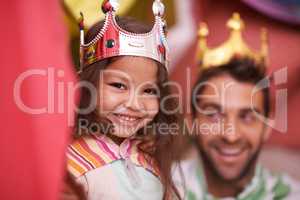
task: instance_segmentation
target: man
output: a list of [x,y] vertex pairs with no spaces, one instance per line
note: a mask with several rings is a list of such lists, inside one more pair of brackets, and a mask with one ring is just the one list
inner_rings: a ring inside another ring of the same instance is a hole
[[184,194],[184,198],[189,200],[200,199],[206,200],[217,199],[259,200],[286,199],[295,200],[300,199],[300,184],[286,175],[273,174],[259,164],[257,160],[263,145],[269,137],[270,129],[267,122],[270,116],[269,88],[262,85],[265,76],[266,56],[265,32],[262,38],[262,50],[260,54],[251,51],[246,46],[241,37],[242,22],[237,13],[227,24],[232,32],[228,41],[215,50],[209,50],[206,46],[204,38],[208,32],[205,28],[200,29],[200,50],[199,58],[201,62],[202,71],[196,83],[192,93],[192,127],[193,141],[196,145],[199,155],[196,159],[189,159],[181,163],[184,177],[184,183],[177,181],[179,190]]

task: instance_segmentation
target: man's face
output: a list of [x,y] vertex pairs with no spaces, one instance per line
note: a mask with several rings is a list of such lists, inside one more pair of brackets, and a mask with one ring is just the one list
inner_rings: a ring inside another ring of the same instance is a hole
[[263,92],[259,91],[252,95],[255,85],[248,83],[238,82],[228,75],[220,75],[209,80],[205,86],[204,90],[198,97],[198,110],[196,116],[195,121],[200,128],[198,132],[198,140],[202,156],[204,160],[204,165],[208,166],[207,168],[212,170],[215,174],[224,180],[231,181],[238,180],[245,175],[254,165],[262,144],[267,137],[265,133],[265,126],[263,122],[259,120],[255,112],[261,115],[264,113]]

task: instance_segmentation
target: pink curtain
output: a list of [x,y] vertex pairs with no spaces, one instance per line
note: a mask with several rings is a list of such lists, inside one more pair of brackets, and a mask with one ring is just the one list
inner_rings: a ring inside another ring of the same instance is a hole
[[70,129],[68,125],[68,119],[73,109],[67,98],[67,82],[74,82],[74,75],[69,58],[67,38],[63,23],[63,15],[58,1],[51,1],[29,0],[25,1],[17,0],[4,2],[0,8],[1,24],[1,30],[0,34],[1,40],[0,61],[1,69],[0,102],[1,108],[0,171],[1,182],[0,189],[0,199],[37,199],[50,200],[58,199],[58,194],[63,176],[64,162],[64,153]]

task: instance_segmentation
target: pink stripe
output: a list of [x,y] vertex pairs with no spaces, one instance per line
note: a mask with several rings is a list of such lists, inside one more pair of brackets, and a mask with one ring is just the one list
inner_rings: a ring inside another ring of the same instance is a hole
[[100,140],[96,140],[97,144],[101,145],[102,148],[106,153],[109,157],[111,157],[112,160],[116,160],[120,158],[116,156],[109,148],[106,143]]
[[83,147],[96,158],[97,162],[98,160],[103,166],[103,164],[107,164],[98,154],[93,151],[85,141],[84,138],[83,140],[79,140],[78,143]]
[[104,142],[107,146],[113,153],[115,155],[119,155],[119,146],[114,143],[108,136],[104,135],[99,136],[93,135],[96,139],[98,142],[98,140]]
[[134,142],[129,142],[129,144],[127,150],[127,155],[131,155],[132,151],[132,143]]
[[68,155],[69,157],[73,157],[74,159],[75,160],[79,163],[83,165],[87,170],[91,169],[91,166],[87,164],[85,160],[75,152],[74,151],[74,150],[70,148],[72,147],[68,147]]

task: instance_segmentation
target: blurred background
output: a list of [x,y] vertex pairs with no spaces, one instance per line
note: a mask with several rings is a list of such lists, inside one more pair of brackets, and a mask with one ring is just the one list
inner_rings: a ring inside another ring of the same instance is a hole
[[[64,70],[63,77],[55,77],[54,84],[76,81],[75,70],[78,65],[78,43],[79,37],[77,23],[80,11],[84,12],[86,29],[103,18],[101,7],[102,0],[63,0],[49,1],[29,0],[25,1],[13,0],[2,5],[0,15],[3,20],[0,34],[2,46],[0,51],[2,72],[1,77],[1,109],[3,113],[0,120],[5,125],[2,129],[3,134],[0,143],[1,156],[0,161],[2,165],[0,171],[2,179],[1,190],[1,199],[57,199],[57,195],[60,190],[64,164],[64,151],[71,131],[67,125],[67,113],[49,113],[37,116],[28,115],[23,112],[15,105],[13,95],[14,83],[18,76],[26,70],[38,68],[47,70],[51,66],[55,70],[60,69]],[[262,163],[275,170],[284,170],[296,177],[300,178],[300,130],[299,126],[300,99],[300,0],[242,0],[238,1],[218,0],[164,0],[166,7],[166,18],[168,26],[168,37],[171,53],[171,79],[179,82],[184,90],[185,111],[188,107],[187,96],[200,70],[195,64],[195,54],[197,39],[197,30],[200,22],[204,21],[208,24],[210,31],[208,39],[208,46],[214,47],[226,40],[228,36],[228,31],[225,26],[226,22],[231,16],[233,12],[239,12],[246,25],[244,35],[249,45],[254,49],[259,49],[260,45],[259,35],[261,27],[267,27],[269,34],[270,64],[268,69],[270,73],[288,67],[288,82],[277,88],[288,88],[288,129],[286,134],[274,132],[261,157]],[[119,16],[132,16],[149,24],[153,23],[152,6],[152,0],[120,0]],[[48,103],[47,92],[48,82],[40,79],[29,79],[21,89],[22,97],[31,105],[40,106]],[[187,75],[182,72],[187,72],[190,76],[191,82]]]

